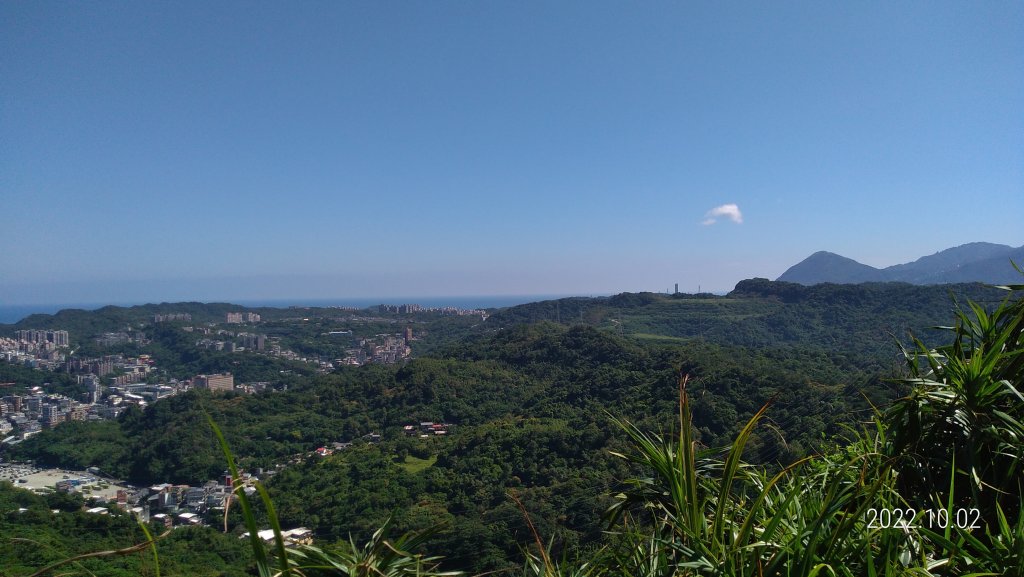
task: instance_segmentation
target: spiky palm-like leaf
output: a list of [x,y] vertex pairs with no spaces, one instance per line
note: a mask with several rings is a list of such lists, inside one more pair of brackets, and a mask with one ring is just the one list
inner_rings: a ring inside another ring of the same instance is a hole
[[[945,328],[952,333],[952,343],[931,349],[915,338],[916,351],[904,351],[911,375],[901,381],[911,387],[910,393],[891,407],[884,416],[890,439],[888,453],[899,460],[902,492],[921,507],[944,502],[949,463],[955,460],[959,467],[954,499],[957,506],[981,508],[988,523],[994,526],[998,521],[997,509],[1016,511],[1024,485],[1021,464],[1024,459],[1024,348],[1024,300],[1007,298],[991,313],[975,303],[968,303],[969,311],[957,310],[955,326]],[[1012,286],[1005,289],[1020,291],[1024,286]]]

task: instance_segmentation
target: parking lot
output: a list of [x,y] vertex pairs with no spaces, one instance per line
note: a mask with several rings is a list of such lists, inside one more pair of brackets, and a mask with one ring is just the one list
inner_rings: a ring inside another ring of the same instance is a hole
[[111,500],[115,499],[118,489],[125,488],[88,472],[53,469],[42,469],[27,465],[5,463],[0,465],[0,480],[8,480],[16,487],[41,492],[48,490],[54,490],[57,483],[63,480],[80,480],[78,491],[87,498],[92,497]]

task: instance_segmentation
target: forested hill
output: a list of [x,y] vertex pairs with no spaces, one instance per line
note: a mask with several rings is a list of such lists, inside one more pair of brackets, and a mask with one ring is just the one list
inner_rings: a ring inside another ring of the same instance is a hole
[[992,307],[1006,297],[1006,292],[976,283],[940,286],[916,286],[903,283],[869,283],[853,285],[824,284],[809,286],[763,279],[750,279],[739,282],[729,295],[691,294],[626,293],[604,298],[571,298],[526,304],[499,311],[488,320],[487,327],[492,329],[542,321],[593,326],[635,339],[668,342],[673,340],[699,338],[713,343],[755,348],[799,347],[823,351],[840,351],[844,354],[877,361],[894,358],[897,340],[908,345],[910,331],[919,337],[934,334],[930,327],[948,325],[955,300],[972,300]]
[[212,323],[223,323],[227,312],[251,312],[259,314],[266,321],[310,317],[327,317],[339,315],[342,309],[327,307],[249,307],[231,303],[167,302],[128,306],[109,305],[95,310],[73,309],[63,309],[54,314],[32,314],[11,325],[0,324],[0,333],[20,329],[59,329],[81,334],[92,334],[120,330],[125,326],[152,322],[154,315],[186,314],[191,316],[191,323],[201,324]]
[[[601,540],[601,516],[609,495],[630,472],[610,452],[624,450],[625,438],[610,416],[629,419],[647,430],[659,430],[674,421],[679,370],[691,375],[697,435],[704,446],[726,445],[745,419],[769,401],[774,428],[758,431],[750,441],[747,457],[756,462],[786,463],[824,443],[831,446],[845,425],[854,425],[868,407],[861,391],[869,391],[884,403],[888,386],[862,371],[850,370],[842,358],[796,351],[783,354],[705,343],[633,341],[593,327],[535,323],[477,337],[449,350],[449,358],[418,358],[404,365],[349,367],[294,383],[288,390],[252,395],[215,395],[196,391],[159,401],[143,411],[131,410],[115,422],[68,422],[10,448],[6,457],[77,469],[92,465],[141,485],[168,482],[199,484],[222,473],[225,464],[204,416],[207,411],[222,428],[244,468],[290,463],[268,483],[284,525],[313,527],[319,539],[366,538],[392,514],[398,529],[420,529],[440,522],[446,527],[431,547],[455,567],[475,572],[514,567],[531,535],[509,494],[513,490],[533,513],[541,533],[569,546],[589,546]],[[403,435],[402,426],[424,421],[450,424],[448,436],[424,439]],[[356,444],[325,459],[312,457],[311,451],[336,441]],[[370,432],[382,434],[377,445],[361,439]]]
[[[695,437],[702,447],[726,446],[759,408],[769,403],[765,424],[750,435],[743,453],[746,460],[776,468],[806,455],[830,451],[872,416],[872,406],[883,407],[907,392],[906,384],[891,383],[902,363],[893,337],[912,329],[931,345],[947,334],[926,334],[928,326],[952,324],[950,288],[893,284],[804,286],[751,278],[726,296],[635,294],[539,302],[495,312],[488,320],[446,317],[414,325],[435,342],[428,353],[395,365],[340,366],[326,374],[289,368],[287,377],[265,377],[275,384],[259,394],[186,392],[122,414],[116,421],[66,422],[6,448],[2,457],[76,469],[93,466],[142,486],[167,482],[197,485],[223,474],[224,462],[205,415],[218,422],[243,469],[279,471],[266,482],[284,526],[310,526],[319,542],[367,538],[391,516],[396,531],[442,525],[429,550],[446,558],[447,567],[476,573],[520,567],[523,549],[534,537],[509,493],[521,499],[542,536],[576,553],[591,551],[606,542],[602,513],[635,470],[612,454],[627,451],[629,441],[614,419],[625,419],[648,431],[664,431],[678,421],[678,375],[688,374]],[[144,328],[152,341],[131,346],[152,356],[170,375],[217,369],[260,378],[286,370],[284,365],[263,365],[259,354],[195,351],[196,336],[171,322]],[[277,331],[281,342],[320,347],[338,321],[309,314],[294,321],[261,321],[260,330]],[[1007,294],[978,285],[957,285],[952,293],[993,307]],[[403,427],[424,422],[445,423],[446,435],[408,435]],[[83,322],[102,323],[106,310],[83,314]],[[336,444],[339,451],[321,458],[312,451]],[[377,320],[363,329],[377,331]]]

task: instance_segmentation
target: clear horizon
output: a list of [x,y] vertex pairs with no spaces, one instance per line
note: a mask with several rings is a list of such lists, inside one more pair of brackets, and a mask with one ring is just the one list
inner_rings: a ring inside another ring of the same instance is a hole
[[231,304],[246,308],[286,308],[294,306],[325,307],[350,306],[360,308],[367,308],[382,304],[417,304],[427,307],[451,306],[464,309],[487,308],[500,308],[533,302],[571,297],[600,297],[611,296],[602,294],[556,295],[538,295],[453,295],[429,296],[361,297],[326,298],[318,299],[282,299],[248,300],[217,299],[201,301],[189,300],[156,302],[148,301],[136,301],[77,303],[72,302],[56,303],[31,303],[8,305],[0,303],[0,324],[15,324],[31,314],[53,314],[66,309],[94,310],[107,306],[129,307],[147,305],[176,304],[190,302],[201,302],[205,304]]
[[43,2],[0,4],[0,203],[6,246],[0,253],[0,306],[34,303],[209,301],[398,297],[402,295],[603,294],[665,290],[727,292],[742,278],[774,278],[819,249],[882,268],[970,242],[1024,244],[1024,34],[1024,3],[935,2],[679,4],[659,1],[640,7],[611,2],[371,4],[184,3],[176,6],[129,3],[76,4]]

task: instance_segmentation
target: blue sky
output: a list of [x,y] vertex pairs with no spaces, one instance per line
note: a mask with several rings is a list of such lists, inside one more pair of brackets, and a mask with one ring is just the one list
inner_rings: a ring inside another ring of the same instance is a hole
[[[741,278],[776,276],[813,252],[827,249],[875,266],[889,266],[974,240],[1024,245],[1024,4],[1017,2],[649,2],[541,2],[67,3],[2,1],[0,7],[0,271],[0,304],[508,294],[593,294],[666,289],[727,291]],[[711,210],[734,203],[742,218],[726,209],[710,225]]]

